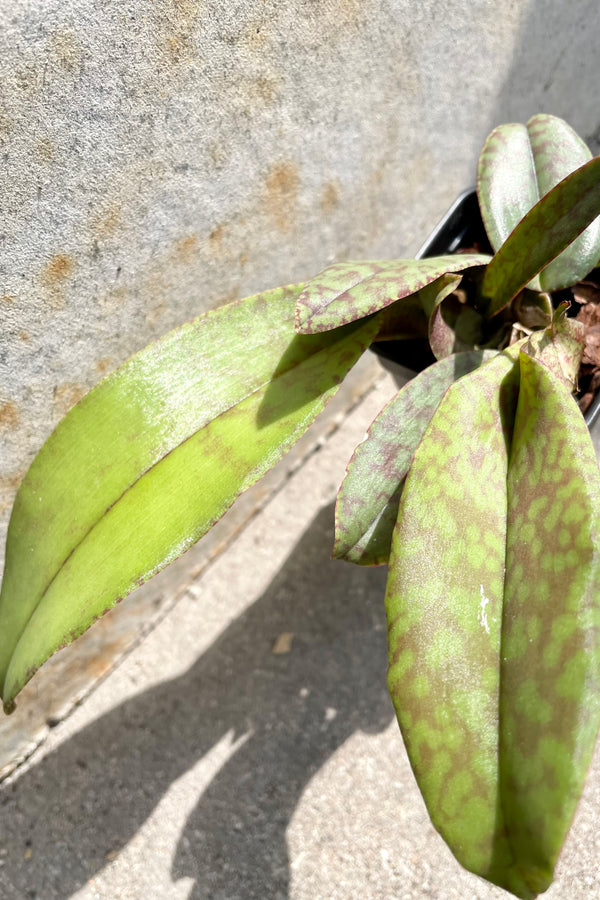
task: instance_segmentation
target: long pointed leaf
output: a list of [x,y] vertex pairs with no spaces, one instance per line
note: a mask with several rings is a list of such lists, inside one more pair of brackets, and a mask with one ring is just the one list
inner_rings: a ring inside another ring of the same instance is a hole
[[449,388],[415,454],[400,503],[398,523],[393,538],[386,598],[389,650],[389,686],[409,756],[433,823],[463,866],[491,880],[498,880],[497,872],[510,865],[511,854],[500,815],[501,801],[498,780],[498,699],[506,529],[506,484],[509,445],[518,385],[516,354],[505,352]]
[[267,292],[209,313],[149,346],[94,389],[63,420],[36,457],[18,492],[9,528],[4,579],[0,596],[0,673],[4,700],[7,705],[40,664],[58,647],[80,634],[103,612],[187,549],[221,516],[239,494],[271,467],[307,428],[372,338],[377,324],[371,321],[323,336],[300,338],[293,331],[294,303],[301,286]]
[[[396,300],[409,297],[443,275],[462,271],[471,267],[487,265],[491,257],[483,254],[459,254],[423,259],[407,259],[337,264],[326,269],[308,283],[298,298],[296,309],[296,331],[303,334],[319,333],[359,319],[385,308]],[[414,310],[420,311],[417,297]]]
[[432,416],[449,386],[456,380],[493,357],[495,353],[488,351],[474,351],[454,355],[430,366],[411,380],[384,408],[374,420],[365,438],[355,451],[348,465],[346,474],[338,494],[336,506],[334,556],[362,565],[380,565],[388,562],[393,529],[397,518],[401,489],[414,455]]
[[483,294],[490,298],[489,314],[493,315],[505,306],[539,272],[580,234],[600,213],[600,157],[595,157],[563,180],[539,201],[521,221],[506,240],[487,267],[482,286]]
[[[483,220],[492,246],[497,251],[527,212],[547,193],[569,174],[590,160],[592,155],[588,147],[571,127],[561,119],[551,115],[539,114],[530,119],[526,125],[514,124],[501,125],[492,132],[485,143],[478,162],[477,185],[478,198]],[[593,268],[600,254],[600,222],[594,222],[556,258],[549,263],[529,286],[536,290],[552,291],[577,282]]]
[[532,898],[548,887],[584,779],[600,718],[600,702],[597,593],[600,586],[600,564],[595,549],[599,538],[600,476],[587,431],[570,394],[543,364],[523,353],[515,364],[513,348],[449,388],[418,448],[403,493],[393,542],[386,599],[390,654],[389,684],[411,761],[433,821],[462,865],[523,898]]
[[600,584],[598,549],[600,534],[600,480],[596,458],[583,418],[568,392],[544,365],[524,353],[520,354],[521,382],[507,484],[508,514],[506,572],[502,634],[500,714],[500,777],[503,811],[512,852],[529,885],[539,892],[546,890],[582,790],[600,722],[600,610],[597,597]]

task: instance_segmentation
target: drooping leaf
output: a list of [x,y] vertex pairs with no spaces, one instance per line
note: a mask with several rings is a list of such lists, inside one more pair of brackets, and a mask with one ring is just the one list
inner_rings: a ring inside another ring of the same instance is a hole
[[550,326],[543,330],[533,333],[524,345],[523,351],[548,367],[558,379],[571,393],[577,389],[577,378],[583,354],[585,343],[585,331],[583,323],[567,317],[566,312],[568,307],[568,303],[562,303],[555,312]]
[[403,483],[418,445],[432,416],[448,387],[456,380],[493,357],[495,353],[488,351],[473,351],[452,356],[430,366],[405,385],[374,420],[364,440],[357,448],[348,465],[346,475],[339,491],[336,505],[334,557],[365,565],[380,565],[388,562],[392,533],[397,517],[399,501]]
[[[484,254],[459,254],[423,259],[386,260],[371,262],[352,262],[334,265],[326,269],[309,282],[299,296],[296,307],[296,329],[298,333],[311,334],[329,330],[367,316],[384,308],[396,300],[409,297],[444,274],[460,272],[468,268],[487,264],[491,258]],[[413,298],[417,310],[419,309],[418,298]]]
[[[600,157],[595,157],[563,180],[540,200],[519,223],[487,266],[482,287],[483,294],[490,299],[488,314],[493,315],[505,306],[539,272],[580,234],[600,214]],[[569,284],[560,284],[553,288],[565,287]]]
[[574,814],[594,748],[600,717],[600,612],[597,599],[600,586],[600,568],[598,559],[600,492],[598,465],[585,423],[571,396],[546,367],[524,353],[520,354],[521,384],[508,475],[508,528],[501,661],[500,723],[500,780],[504,817],[513,855],[529,886],[543,892],[552,879],[553,869]]
[[294,332],[294,302],[302,286],[270,291],[214,311],[174,331],[141,352],[92,390],[62,421],[36,457],[17,494],[8,532],[5,573],[0,598],[0,681],[7,706],[36,669],[57,648],[82,633],[98,616],[182,553],[213,525],[240,493],[267,471],[305,431],[372,338],[377,326],[373,320],[318,337],[298,337]]
[[[591,151],[572,128],[560,118],[543,114],[531,118],[526,125],[510,124],[500,126],[491,133],[485,143],[478,162],[477,185],[478,198],[484,224],[492,246],[497,251],[524,216],[540,199],[568,175],[591,159]],[[594,222],[556,258],[550,262],[530,285],[535,290],[552,291],[576,283],[592,269],[600,253],[600,222]]]
[[588,433],[571,395],[546,366],[522,352],[514,346],[449,388],[419,446],[405,484],[393,539],[386,599],[390,655],[389,684],[410,759],[434,824],[463,866],[527,900],[547,889],[582,786],[600,719],[600,655],[598,646],[600,563],[596,549],[600,535],[600,476]]

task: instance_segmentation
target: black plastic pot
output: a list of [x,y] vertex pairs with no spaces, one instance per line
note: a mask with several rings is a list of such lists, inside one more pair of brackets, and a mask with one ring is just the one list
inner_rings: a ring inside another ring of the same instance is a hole
[[[464,248],[477,248],[477,252],[489,253],[493,252],[486,234],[481,215],[475,189],[469,189],[462,193],[453,204],[416,254],[416,258],[424,258],[454,253]],[[386,360],[393,362],[414,373],[421,371],[433,363],[435,359],[426,340],[375,342],[371,348],[376,354]],[[595,423],[600,421],[600,393],[598,393],[583,417],[590,430]]]

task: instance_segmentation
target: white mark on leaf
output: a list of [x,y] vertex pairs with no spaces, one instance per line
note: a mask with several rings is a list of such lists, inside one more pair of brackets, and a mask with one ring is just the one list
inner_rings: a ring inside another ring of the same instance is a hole
[[483,585],[480,585],[481,600],[478,615],[478,621],[488,635],[490,633],[490,629],[487,616],[486,608],[490,601],[485,595]]

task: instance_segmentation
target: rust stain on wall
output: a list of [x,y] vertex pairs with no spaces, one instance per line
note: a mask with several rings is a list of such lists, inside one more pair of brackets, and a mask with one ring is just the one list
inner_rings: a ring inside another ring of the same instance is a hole
[[19,414],[16,406],[12,401],[8,401],[0,404],[0,430],[12,430],[17,427],[19,420]]
[[299,186],[299,178],[297,165],[292,161],[278,163],[267,176],[265,184],[266,189],[265,202],[266,211],[275,225],[280,231],[285,232],[289,230],[292,224],[294,208],[296,204]]
[[174,254],[176,261],[184,264],[188,264],[192,262],[196,255],[198,239],[196,234],[191,234],[176,240],[174,248]]
[[36,155],[40,162],[44,163],[48,163],[52,162],[55,156],[55,150],[54,146],[50,140],[46,138],[38,138],[36,146]]
[[0,298],[0,302],[4,303],[8,305],[12,305],[14,302],[14,298],[10,295],[5,295]]
[[73,31],[58,31],[51,37],[51,47],[54,54],[61,67],[67,72],[71,73],[76,72],[81,68],[83,56],[83,49],[79,40]]
[[245,82],[250,101],[256,101],[263,106],[270,107],[274,105],[279,97],[281,89],[282,79],[276,76],[269,74],[263,74],[252,80]]
[[66,382],[55,387],[53,395],[53,400],[55,412],[60,416],[64,416],[87,392],[86,386],[73,382]]
[[116,202],[112,202],[100,210],[96,217],[91,221],[91,231],[98,240],[105,240],[112,237],[118,230],[122,221],[122,208],[120,204]]
[[199,15],[204,11],[204,0],[155,0],[155,15],[157,39],[161,55],[166,61],[176,65],[191,59],[195,54],[193,35]]
[[63,283],[71,274],[74,268],[73,260],[67,254],[56,254],[50,261],[45,268],[44,273],[44,279],[47,284],[52,285]]
[[111,370],[114,368],[114,360],[109,357],[104,357],[96,362],[96,367],[100,374],[104,376]]
[[328,215],[332,213],[338,205],[339,199],[339,192],[335,182],[328,182],[323,188],[321,196],[321,208],[324,214]]
[[145,318],[145,322],[148,328],[155,330],[159,325],[162,318],[169,308],[166,304],[160,304],[148,312]]
[[57,309],[64,307],[65,301],[66,286],[69,278],[72,274],[74,270],[74,262],[72,258],[66,254],[57,254],[47,263],[42,272],[42,283],[46,289],[46,299],[48,303],[52,308]]
[[222,253],[224,249],[223,240],[227,230],[225,223],[221,223],[214,228],[213,228],[208,237],[209,249],[211,253]]

